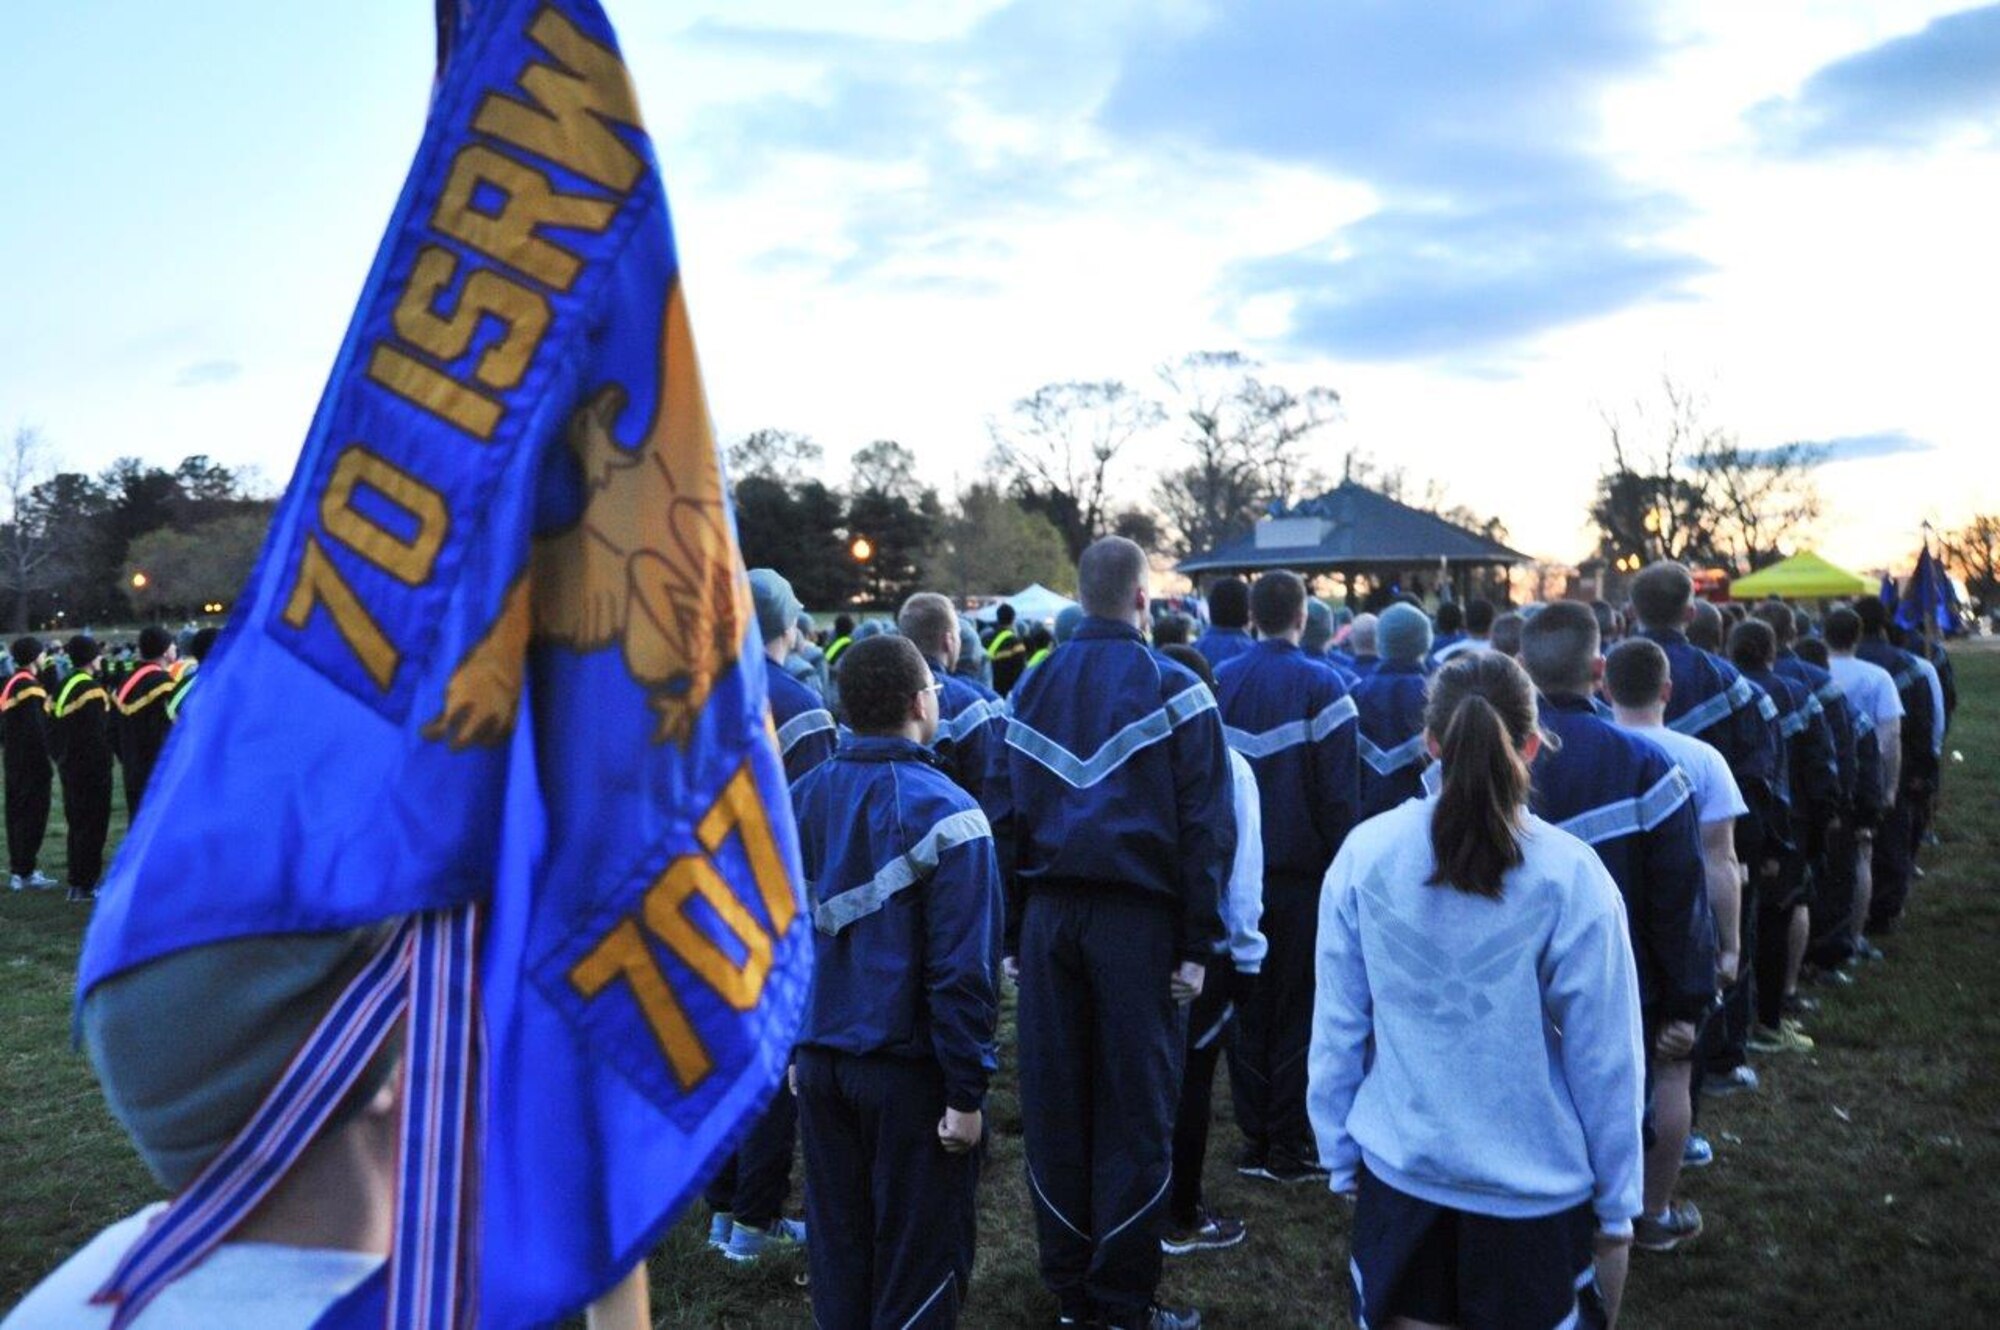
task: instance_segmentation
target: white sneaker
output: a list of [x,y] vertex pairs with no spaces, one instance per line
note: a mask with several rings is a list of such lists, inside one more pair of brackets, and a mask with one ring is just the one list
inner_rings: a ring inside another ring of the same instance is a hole
[[12,891],[18,892],[24,889],[26,883],[23,877],[17,874],[12,874],[10,878],[9,886]]
[[37,870],[30,875],[25,881],[25,886],[30,889],[43,890],[51,889],[58,885],[57,881]]

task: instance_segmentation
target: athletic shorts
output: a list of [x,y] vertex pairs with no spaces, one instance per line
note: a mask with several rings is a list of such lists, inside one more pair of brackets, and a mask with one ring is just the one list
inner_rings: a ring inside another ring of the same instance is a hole
[[1350,1271],[1353,1316],[1362,1330],[1382,1326],[1399,1316],[1471,1330],[1600,1330],[1607,1322],[1595,1277],[1592,1246],[1598,1224],[1589,1203],[1544,1218],[1512,1219],[1480,1215],[1419,1200],[1376,1179],[1364,1166],[1359,1171]]

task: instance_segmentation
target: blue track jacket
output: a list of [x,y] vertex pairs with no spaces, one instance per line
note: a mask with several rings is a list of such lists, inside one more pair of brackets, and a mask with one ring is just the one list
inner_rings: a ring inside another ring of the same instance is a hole
[[1838,813],[1838,783],[1833,741],[1822,704],[1808,685],[1773,671],[1745,672],[1745,676],[1771,697],[1779,712],[1777,722],[1781,746],[1779,798],[1789,815],[1784,837],[1791,849],[1806,850],[1808,829],[1825,827]]
[[939,725],[932,747],[959,786],[978,800],[983,800],[991,760],[1004,736],[1005,708],[996,695],[969,680],[946,672],[937,661],[930,661],[933,678],[943,686],[939,696]]
[[1424,669],[1416,663],[1389,663],[1357,685],[1352,694],[1359,712],[1358,744],[1362,796],[1360,818],[1365,820],[1422,794],[1421,776],[1428,759],[1424,738],[1424,722],[1428,682]]
[[1263,831],[1266,876],[1321,879],[1361,812],[1361,780],[1357,750],[1356,706],[1337,674],[1308,660],[1296,644],[1268,638],[1216,671],[1218,696],[1229,746],[1249,760],[1257,777],[1264,812]]
[[1245,629],[1228,629],[1210,627],[1194,644],[1194,648],[1207,659],[1212,669],[1219,669],[1221,665],[1248,651],[1256,645],[1256,641]]
[[1831,740],[1838,781],[1838,807],[1843,817],[1852,806],[1859,765],[1854,721],[1844,691],[1830,673],[1790,652],[1781,652],[1773,667],[1776,673],[1808,687],[1821,706]]
[[1177,954],[1207,965],[1225,949],[1220,903],[1234,856],[1236,833],[1227,751],[1214,697],[1193,673],[1150,649],[1135,627],[1095,617],[1085,619],[1070,642],[1022,677],[1011,696],[1005,749],[991,769],[987,798],[1004,880],[1009,884],[1008,954],[1016,954],[1024,893],[1042,888],[1123,890],[1153,897],[1177,911]]
[[1759,689],[1744,679],[1731,663],[1692,645],[1681,631],[1647,628],[1641,635],[1659,645],[1668,658],[1673,689],[1664,717],[1669,728],[1705,741],[1722,753],[1754,814],[1773,789],[1777,778],[1777,750],[1771,723],[1775,718],[1774,707]]
[[836,723],[820,695],[784,670],[771,668],[766,675],[768,695],[788,784],[795,785],[807,773],[832,756],[836,741]]
[[793,799],[815,928],[816,957],[812,998],[799,1044],[852,1054],[935,1060],[943,1072],[947,1105],[961,1111],[978,1110],[997,1064],[997,974],[1002,907],[999,874],[987,818],[929,751],[907,740],[850,735],[832,758],[794,787]]
[[1593,846],[1624,897],[1644,1003],[1668,1019],[1691,1019],[1707,1007],[1716,990],[1714,917],[1708,900],[1697,813],[1686,776],[1658,746],[1595,716],[1586,698],[1540,700],[1541,723],[1558,741],[1544,746],[1533,767],[1532,809],[1539,817]]

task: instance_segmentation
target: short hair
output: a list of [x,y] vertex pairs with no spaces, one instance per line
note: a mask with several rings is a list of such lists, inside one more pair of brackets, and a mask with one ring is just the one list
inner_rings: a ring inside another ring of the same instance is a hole
[[930,667],[909,639],[884,633],[850,645],[838,660],[837,675],[840,705],[850,727],[862,735],[899,731],[908,716],[910,700],[933,684]]
[[1227,577],[1219,581],[1209,590],[1207,598],[1210,621],[1216,628],[1244,629],[1250,621],[1250,588],[1241,578]]
[[851,615],[843,613],[835,617],[833,628],[836,637],[851,637],[855,628],[855,621]]
[[1853,611],[1858,618],[1863,635],[1872,637],[1884,635],[1889,619],[1887,607],[1877,596],[1862,596],[1853,603]]
[[1137,592],[1143,587],[1147,572],[1146,553],[1134,542],[1121,536],[1105,536],[1084,549],[1078,565],[1078,597],[1086,613],[1097,617],[1120,618],[1131,612]]
[[1465,630],[1476,636],[1488,636],[1497,617],[1497,609],[1490,600],[1483,598],[1476,598],[1467,603],[1464,613]]
[[1354,619],[1349,633],[1348,644],[1354,654],[1372,656],[1378,654],[1378,637],[1379,615],[1365,612]]
[[1692,576],[1686,567],[1674,561],[1662,560],[1650,564],[1634,576],[1630,589],[1631,602],[1642,625],[1648,628],[1665,629],[1680,627],[1693,597],[1694,587]]
[[1521,660],[1539,690],[1552,696],[1572,696],[1589,693],[1594,680],[1592,665],[1598,655],[1600,640],[1596,618],[1587,605],[1572,601],[1557,601],[1547,606],[1523,627]]
[[1002,627],[1010,626],[1015,622],[1016,612],[1012,604],[1002,601],[998,607],[995,614],[996,622]]
[[1439,606],[1435,616],[1435,624],[1439,633],[1457,632],[1465,623],[1465,616],[1461,607],[1454,601],[1446,601]]
[[1617,644],[1607,656],[1604,678],[1605,691],[1616,705],[1637,710],[1661,702],[1664,689],[1670,678],[1670,666],[1664,650],[1650,639],[1636,638]]
[[914,642],[922,654],[929,656],[944,650],[944,641],[957,635],[957,615],[951,603],[944,595],[933,592],[918,592],[907,598],[899,611],[898,628],[902,636]]
[[1185,615],[1175,612],[1170,612],[1160,616],[1155,621],[1153,632],[1155,644],[1163,648],[1189,643],[1191,635],[1191,620]]
[[1206,686],[1213,690],[1215,681],[1211,664],[1196,650],[1188,645],[1176,643],[1161,648],[1162,654],[1196,674]]
[[1250,592],[1252,618],[1259,631],[1266,636],[1277,636],[1289,632],[1295,625],[1308,597],[1303,579],[1296,573],[1286,570],[1273,570],[1260,575]]
[[10,648],[11,657],[18,668],[27,668],[42,657],[44,649],[42,642],[36,637],[31,635],[20,637],[14,640]]
[[219,629],[211,626],[201,628],[191,638],[187,649],[189,654],[198,662],[205,662],[219,636]]
[[1814,630],[1813,620],[1809,612],[1802,606],[1795,605],[1791,608],[1793,623],[1793,639],[1801,639],[1810,637]]
[[1526,621],[1521,613],[1510,611],[1496,616],[1490,632],[1490,644],[1492,649],[1511,657],[1519,657],[1523,627]]
[[69,638],[65,644],[65,653],[72,663],[79,668],[86,666],[96,660],[101,650],[99,643],[88,634],[79,634]]
[[1718,654],[1723,650],[1725,638],[1724,617],[1716,605],[1704,599],[1693,603],[1693,614],[1687,626],[1687,635],[1690,643],[1704,650]]
[[1616,609],[1606,601],[1599,599],[1590,602],[1590,607],[1598,622],[1601,642],[1610,642],[1622,636],[1620,618]]
[[1731,661],[1741,670],[1748,672],[1763,672],[1771,667],[1775,659],[1777,647],[1776,635],[1770,625],[1759,619],[1750,619],[1733,627],[1728,640],[1728,651]]
[[174,644],[174,640],[164,627],[157,625],[148,625],[141,630],[138,637],[138,653],[143,659],[152,660],[162,656]]
[[1797,620],[1791,608],[1783,603],[1772,601],[1766,601],[1757,605],[1754,612],[1757,619],[1769,625],[1773,631],[1776,642],[1781,647],[1788,645],[1794,641],[1798,635]]
[[1798,641],[1796,651],[1799,658],[1822,669],[1828,668],[1830,661],[1826,642],[1817,638],[1809,638]]
[[1833,650],[1850,651],[1854,649],[1861,635],[1862,621],[1853,608],[1842,604],[1829,611],[1825,617],[1822,631],[1827,646]]

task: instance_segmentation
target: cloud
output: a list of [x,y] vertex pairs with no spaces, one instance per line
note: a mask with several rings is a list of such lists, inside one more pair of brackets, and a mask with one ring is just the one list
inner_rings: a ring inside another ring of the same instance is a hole
[[1770,100],[1752,109],[1747,118],[1767,152],[1802,157],[1850,151],[1904,151],[1920,149],[1955,133],[1982,130],[1990,143],[2000,128],[2000,3],[1939,17],[1921,29],[1830,63],[1809,76],[1795,96]]
[[1238,265],[1229,275],[1241,299],[1288,294],[1293,300],[1291,340],[1311,348],[1358,360],[1477,357],[1557,326],[1604,316],[1635,304],[1680,297],[1687,281],[1706,270],[1707,264],[1650,240],[1650,233],[1683,209],[1674,200],[1636,195],[1572,208],[1555,196],[1534,204],[1387,208],[1340,231],[1338,254],[1315,249]]
[[240,376],[243,370],[242,363],[232,359],[213,359],[190,363],[181,368],[174,379],[174,386],[183,388],[207,386],[230,382]]
[[1833,464],[1936,451],[1936,444],[1916,438],[1904,431],[1894,430],[1807,442],[1806,446],[1821,452],[1826,463]]
[[1179,144],[1313,167],[1372,186],[1382,207],[1302,251],[1241,263],[1226,276],[1226,302],[1290,295],[1294,305],[1290,339],[1299,349],[1359,359],[1478,357],[1541,332],[1651,301],[1681,297],[1707,264],[1670,246],[1663,235],[1688,214],[1680,199],[1623,181],[1596,152],[1596,99],[1608,82],[1649,68],[1665,47],[1646,4],[1450,0],[1419,6],[1372,0],[1328,6],[1321,0],[1273,0],[1213,16],[1199,29],[1146,40],[1133,52],[1099,115],[1106,126],[1142,142]]
[[[1650,3],[1591,0],[1436,0],[1419,7],[1392,0],[1108,0],[1085,11],[1055,0],[1013,0],[953,36],[916,41],[702,22],[690,36],[716,51],[797,70],[784,86],[708,112],[700,135],[745,183],[786,166],[788,155],[834,160],[863,175],[838,204],[840,244],[820,247],[828,280],[979,282],[1012,245],[1012,227],[1185,206],[1214,210],[1217,197],[1276,167],[1364,187],[1378,210],[1290,253],[1246,253],[1209,269],[1210,295],[1227,313],[1276,296],[1291,307],[1290,349],[1362,359],[1479,358],[1539,333],[1650,301],[1680,298],[1706,265],[1665,238],[1689,211],[1678,198],[1623,180],[1598,151],[1597,99],[1611,82],[1649,69],[1665,49]],[[982,259],[955,275],[950,264],[970,252]],[[772,261],[798,262],[796,246]]]

